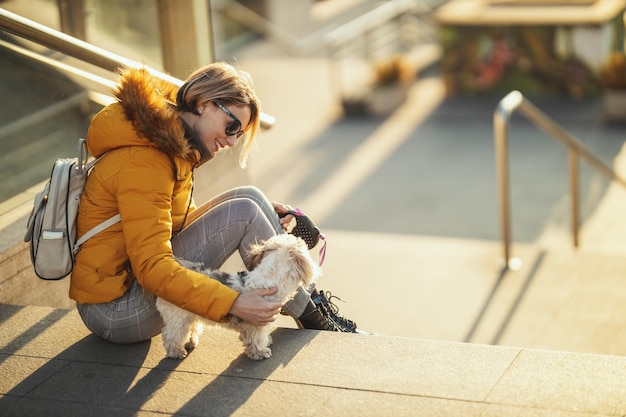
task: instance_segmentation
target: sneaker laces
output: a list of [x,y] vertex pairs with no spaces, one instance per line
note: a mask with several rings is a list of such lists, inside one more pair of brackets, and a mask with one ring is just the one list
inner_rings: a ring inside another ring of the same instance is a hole
[[356,328],[357,326],[355,322],[346,318],[342,317],[339,313],[339,309],[336,304],[332,302],[333,297],[334,298],[340,301],[345,302],[340,298],[336,296],[332,295],[330,291],[325,292],[320,290],[318,296],[313,300],[315,304],[320,306],[331,319],[340,327],[345,331],[350,332],[356,332]]
[[325,309],[321,308],[316,303],[315,309],[304,315],[296,320],[299,324],[299,328],[307,328],[337,332],[341,332],[342,330],[337,323],[334,322],[331,317],[327,314]]

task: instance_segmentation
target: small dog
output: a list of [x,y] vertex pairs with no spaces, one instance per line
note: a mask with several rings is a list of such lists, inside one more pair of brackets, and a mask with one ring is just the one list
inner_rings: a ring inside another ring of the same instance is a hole
[[[277,287],[277,293],[268,297],[273,301],[279,301],[283,303],[292,298],[300,285],[309,288],[321,274],[321,270],[313,260],[303,239],[287,234],[279,234],[251,248],[252,262],[254,268],[250,271],[235,273],[199,269],[197,265],[190,265],[180,262],[185,266],[203,273],[242,293],[255,289]],[[167,358],[185,358],[188,352],[197,346],[205,323],[213,323],[201,317],[180,308],[158,297],[156,306],[165,323],[162,336]],[[228,322],[223,324],[240,332],[240,339],[245,347],[245,353],[250,359],[258,360],[271,357],[271,351],[269,346],[272,342],[270,334],[271,325],[255,326],[232,315]]]

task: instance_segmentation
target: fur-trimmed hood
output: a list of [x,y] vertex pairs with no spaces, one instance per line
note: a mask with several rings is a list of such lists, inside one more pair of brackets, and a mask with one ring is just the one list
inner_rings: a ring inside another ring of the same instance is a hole
[[145,68],[127,68],[120,72],[119,83],[114,93],[119,102],[108,106],[95,116],[91,124],[88,141],[91,153],[96,157],[112,149],[127,146],[153,146],[171,156],[191,160],[195,162],[199,161],[199,152],[192,148],[191,142],[186,138],[185,127],[174,106],[177,87],[153,75]]

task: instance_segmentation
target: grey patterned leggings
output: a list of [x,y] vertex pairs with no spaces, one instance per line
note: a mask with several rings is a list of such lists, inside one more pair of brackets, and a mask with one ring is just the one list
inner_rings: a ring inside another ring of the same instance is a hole
[[[269,200],[260,190],[254,187],[240,187],[222,193],[203,205],[204,213],[171,240],[174,255],[192,262],[198,262],[211,269],[219,269],[231,255],[238,251],[246,267],[250,268],[248,250],[253,243],[267,239],[283,231],[276,214]],[[78,305],[78,310],[86,326],[95,334],[109,341],[117,343],[133,343],[148,339],[160,333],[164,325],[155,305],[156,297],[145,290],[135,281],[129,290],[121,297],[108,303]],[[302,286],[295,297],[283,307],[283,312],[294,317],[300,317],[311,296]]]
[[[248,186],[232,189],[219,195],[206,204],[209,208],[204,214],[172,239],[172,245],[175,256],[194,262],[201,262],[206,268],[219,269],[231,255],[238,251],[247,269],[251,269],[249,252],[250,246],[258,241],[266,240],[275,235],[284,232],[280,224],[279,219],[271,203],[263,193],[255,187]],[[300,317],[311,296],[304,288],[300,288],[296,296],[283,307],[283,312],[294,317]]]

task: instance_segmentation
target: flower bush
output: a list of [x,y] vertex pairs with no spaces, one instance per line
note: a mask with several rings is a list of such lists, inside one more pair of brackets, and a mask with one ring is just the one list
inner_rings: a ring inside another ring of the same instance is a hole
[[401,83],[409,82],[413,76],[412,70],[410,66],[402,56],[394,56],[387,58],[378,60],[373,62],[374,76],[374,86],[386,86]]
[[613,52],[608,58],[606,62],[601,69],[599,73],[600,81],[604,87],[612,89],[626,89],[626,52]]

